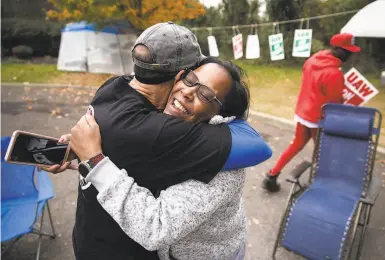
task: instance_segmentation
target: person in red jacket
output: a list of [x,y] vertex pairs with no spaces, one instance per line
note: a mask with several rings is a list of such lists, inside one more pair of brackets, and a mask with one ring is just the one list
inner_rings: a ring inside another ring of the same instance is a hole
[[344,76],[340,68],[343,62],[347,62],[352,53],[360,52],[360,48],[353,43],[354,39],[353,35],[346,33],[334,35],[330,40],[331,50],[323,50],[318,52],[313,55],[304,63],[301,88],[295,110],[296,129],[294,139],[289,146],[281,155],[273,168],[267,173],[263,183],[263,188],[271,192],[277,192],[280,188],[277,178],[285,166],[307,143],[312,138],[315,142],[320,114],[321,107],[326,103],[343,103],[342,94],[344,86]]

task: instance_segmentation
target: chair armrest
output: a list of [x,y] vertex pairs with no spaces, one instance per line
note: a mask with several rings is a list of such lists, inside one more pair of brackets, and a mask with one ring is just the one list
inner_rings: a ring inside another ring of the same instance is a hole
[[380,191],[381,187],[381,178],[377,176],[373,176],[369,184],[369,186],[367,192],[366,197],[361,198],[361,200],[360,201],[366,204],[374,205],[376,199]]
[[298,180],[301,175],[311,166],[311,163],[307,161],[303,161],[293,169],[293,170],[286,179],[286,181],[293,183],[298,183]]

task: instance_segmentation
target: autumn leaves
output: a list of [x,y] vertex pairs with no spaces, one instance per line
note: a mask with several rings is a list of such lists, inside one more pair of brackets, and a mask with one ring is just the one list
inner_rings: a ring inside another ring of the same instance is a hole
[[104,24],[109,21],[123,20],[128,22],[138,29],[144,29],[156,23],[170,21],[178,21],[186,19],[193,19],[201,15],[205,14],[205,7],[197,0],[174,0],[172,1],[162,0],[78,0],[48,0],[53,9],[46,10],[47,17],[50,19],[68,22],[76,22],[84,20],[88,22],[94,22],[100,24]]

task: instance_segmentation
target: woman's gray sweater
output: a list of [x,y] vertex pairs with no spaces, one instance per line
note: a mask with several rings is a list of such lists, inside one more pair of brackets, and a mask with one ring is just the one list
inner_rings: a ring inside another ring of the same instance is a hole
[[231,260],[245,243],[247,223],[242,200],[242,194],[245,178],[245,170],[243,169],[219,173],[211,182],[207,184],[194,180],[189,180],[170,187],[160,193],[156,199],[148,189],[137,185],[132,178],[128,176],[125,170],[119,169],[106,157],[88,174],[86,181],[91,182],[99,192],[97,198],[102,207],[107,211],[120,226],[125,233],[148,250],[157,250],[161,260],[168,260],[171,256],[179,260]]

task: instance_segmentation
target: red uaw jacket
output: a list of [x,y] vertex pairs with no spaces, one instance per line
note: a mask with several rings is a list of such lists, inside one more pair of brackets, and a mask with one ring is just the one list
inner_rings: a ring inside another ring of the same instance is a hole
[[304,63],[301,88],[295,111],[296,115],[307,121],[317,124],[319,120],[321,107],[326,103],[343,103],[342,94],[344,86],[344,78],[343,74],[339,68],[342,64],[341,60],[333,56],[329,50],[322,50],[313,55]]

